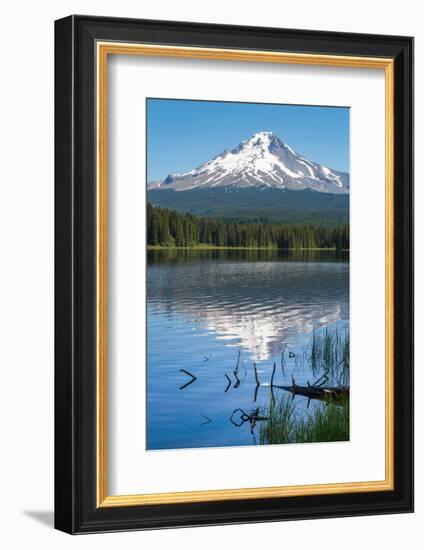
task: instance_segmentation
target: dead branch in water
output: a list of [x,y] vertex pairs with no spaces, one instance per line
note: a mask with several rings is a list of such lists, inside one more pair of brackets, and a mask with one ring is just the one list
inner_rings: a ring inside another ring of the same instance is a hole
[[257,386],[261,385],[260,384],[257,371],[256,363],[255,362],[253,363],[255,376]]
[[[232,414],[229,420],[235,426],[239,427],[246,422],[249,422],[251,426],[252,431],[258,421],[267,421],[270,417],[260,415],[259,407],[255,408],[257,409],[252,410],[250,414],[246,413],[243,409],[239,408],[235,409]],[[238,421],[237,423],[236,413],[239,413],[238,417]]]
[[187,375],[191,377],[192,379],[185,384],[179,388],[180,390],[184,389],[194,382],[194,381],[198,378],[188,371],[184,369],[179,369],[180,371]]
[[240,358],[241,353],[239,349],[238,354],[237,362],[234,373],[238,373],[239,364]]
[[276,364],[274,361],[270,385],[270,391],[271,395],[272,403],[275,404],[274,385],[274,379],[276,368]]
[[256,385],[254,394],[254,398],[253,402],[256,403],[258,395],[258,390],[259,392],[260,385]]
[[273,368],[271,379],[271,388],[274,384],[273,385],[274,377],[276,369],[276,364],[274,361]]
[[202,413],[201,412],[201,416],[203,416],[206,420],[205,422],[201,423],[201,426],[204,426],[212,422],[212,419],[211,419]]
[[226,373],[225,376],[227,378],[228,382],[228,384],[224,392],[225,393],[227,392],[231,385],[231,380],[230,378]]
[[234,388],[238,388],[240,384],[240,380],[238,376],[239,363],[240,359],[240,355],[241,353],[239,349],[238,354],[237,363],[235,368],[233,372],[234,376],[236,379],[236,383],[234,384]]
[[285,375],[285,366],[286,360],[287,344],[284,344],[283,347],[281,354],[281,369],[283,377],[284,379]]

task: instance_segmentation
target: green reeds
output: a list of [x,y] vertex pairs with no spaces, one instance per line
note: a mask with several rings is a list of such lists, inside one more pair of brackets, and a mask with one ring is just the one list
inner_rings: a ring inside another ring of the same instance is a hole
[[[334,401],[313,402],[312,408],[300,410],[296,408],[296,403],[291,396],[283,395],[277,402],[273,396],[267,409],[260,412],[262,416],[267,417],[266,421],[260,423],[259,438],[260,444],[345,441],[349,439],[349,399]],[[296,352],[294,359],[295,366],[294,370],[307,368],[311,370],[318,386],[349,386],[349,359],[350,353],[349,328],[341,330],[337,328],[331,329],[327,328],[319,330],[314,330],[311,339],[307,345]],[[285,377],[287,358],[287,346],[284,345],[281,354],[281,368]],[[273,384],[275,369],[274,364],[272,380]],[[294,385],[293,374],[292,370],[292,384]]]
[[261,414],[269,418],[260,424],[259,438],[260,444],[275,444],[321,442],[344,441],[349,440],[349,399],[345,400],[341,403],[318,403],[312,410],[301,413],[296,410],[295,404],[290,397],[283,396],[275,405],[271,399],[270,407]]
[[330,331],[326,326],[325,331],[318,331],[314,330],[310,342],[304,351],[303,356],[304,356],[303,363],[306,363],[311,368],[314,375],[325,375],[330,383],[334,383],[340,385],[349,385],[349,329],[342,331],[336,328]]
[[293,443],[294,429],[296,423],[295,418],[295,407],[291,400],[284,398],[275,403],[271,400],[268,410],[263,413],[269,419],[266,421],[261,423],[259,433],[259,438],[260,444],[285,443]]

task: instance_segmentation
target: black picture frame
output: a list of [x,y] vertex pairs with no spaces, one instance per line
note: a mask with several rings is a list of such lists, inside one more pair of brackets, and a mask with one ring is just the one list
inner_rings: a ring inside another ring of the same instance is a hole
[[[241,523],[409,512],[413,511],[413,43],[412,37],[370,35],[286,29],[217,25],[73,15],[55,22],[55,522],[55,528],[72,534],[139,529]],[[95,44],[97,40],[309,53],[341,56],[386,57],[394,60],[394,206],[394,277],[395,281],[394,386],[394,491],[385,491],[191,503],[99,508],[96,503],[96,160]]]

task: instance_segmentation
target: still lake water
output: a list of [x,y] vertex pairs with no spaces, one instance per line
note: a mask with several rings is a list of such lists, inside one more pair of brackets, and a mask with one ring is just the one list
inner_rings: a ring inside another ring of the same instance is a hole
[[[248,413],[258,406],[263,407],[269,403],[271,378],[274,360],[276,364],[275,384],[290,384],[293,372],[299,385],[315,379],[309,369],[296,369],[296,357],[288,359],[284,374],[280,366],[283,347],[294,350],[308,341],[312,331],[320,327],[347,324],[349,317],[349,254],[326,251],[209,250],[205,251],[171,250],[148,251],[147,290],[147,450],[255,444],[258,438],[250,430],[249,421],[236,428],[230,421],[231,413],[239,407]],[[261,386],[255,398],[256,383],[253,366],[255,361]],[[192,379],[179,369],[185,369],[198,378],[183,389],[178,389]],[[239,386],[235,387],[236,380],[233,374],[239,355]],[[307,399],[296,395],[296,405],[303,406]],[[277,390],[276,399],[282,390]]]

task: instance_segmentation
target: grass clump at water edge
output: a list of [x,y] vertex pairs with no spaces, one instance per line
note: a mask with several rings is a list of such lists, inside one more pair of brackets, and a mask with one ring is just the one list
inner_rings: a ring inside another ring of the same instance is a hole
[[317,442],[345,441],[349,440],[349,399],[337,403],[331,402],[319,402],[310,412],[300,413],[296,410],[295,404],[289,396],[282,396],[278,402],[271,401],[269,408],[263,413],[269,419],[261,423],[259,435],[260,444],[308,443]]

